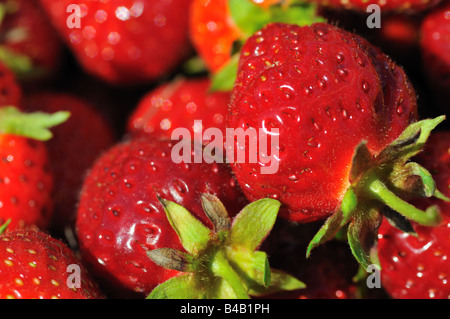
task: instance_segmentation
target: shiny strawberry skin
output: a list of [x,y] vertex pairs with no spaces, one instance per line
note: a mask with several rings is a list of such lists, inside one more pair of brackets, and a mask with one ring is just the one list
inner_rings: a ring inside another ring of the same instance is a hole
[[[413,226],[418,236],[417,237],[401,232],[385,221],[379,229],[378,255],[382,271],[381,272],[382,286],[393,298],[412,299],[426,299],[430,298],[445,299],[450,298],[450,289],[448,285],[448,281],[450,274],[450,262],[449,258],[450,248],[449,238],[450,234],[450,203],[432,198],[415,200],[413,204],[422,209],[434,205],[438,205],[441,211],[443,219],[440,225],[436,227]],[[436,183],[437,188],[443,192],[445,196],[450,196],[449,186],[450,182],[450,132],[443,131],[432,134],[423,153],[419,154],[417,161],[431,172]]]
[[169,83],[164,84],[153,90],[143,97],[130,117],[128,121],[128,132],[145,132],[154,136],[170,138],[174,129],[179,128],[187,128],[193,138],[194,136],[194,120],[202,121],[202,127],[203,131],[209,128],[218,128],[225,133],[225,120],[228,110],[228,104],[230,100],[230,92],[209,92],[211,84],[209,78],[177,79]]
[[[14,231],[7,231],[0,236],[0,299],[100,299],[104,297],[98,287],[90,278],[83,266],[72,251],[60,241],[37,229],[22,229]],[[69,277],[73,270],[68,271],[68,265],[77,265],[80,270],[81,288],[70,288],[67,284]]]
[[280,215],[291,220],[307,222],[325,218],[339,205],[345,192],[349,186],[349,172],[355,147],[362,141],[366,139],[370,151],[375,155],[396,138],[417,117],[416,100],[408,79],[401,69],[365,40],[331,25],[319,23],[306,27],[282,24],[270,24],[250,38],[242,49],[237,80],[234,86],[227,127],[264,129],[279,128],[279,168],[276,174],[259,174],[262,163],[235,163],[232,167],[238,181],[247,197],[252,200],[264,197],[279,199],[286,208]]
[[115,139],[113,131],[103,114],[96,110],[94,105],[79,97],[66,93],[44,92],[32,93],[24,99],[24,108],[30,112],[40,112],[54,113],[60,111],[69,111],[71,115],[68,121],[52,129],[53,138],[46,142],[51,169],[54,176],[55,184],[52,196],[54,203],[51,225],[52,232],[63,234],[65,227],[71,227],[75,224],[76,207],[84,176],[89,168],[101,153],[113,145]]
[[332,7],[341,9],[343,8],[347,9],[351,9],[361,11],[366,11],[368,6],[372,4],[376,4],[380,7],[382,11],[421,11],[429,8],[435,5],[442,0],[425,0],[427,1],[419,0],[387,0],[383,1],[375,0],[349,0],[345,1],[339,0],[310,0],[311,2],[315,2],[319,4]]
[[146,255],[146,250],[167,247],[183,250],[175,231],[171,228],[162,206],[156,196],[176,202],[186,208],[206,225],[212,226],[202,209],[200,201],[200,194],[206,192],[214,194],[219,197],[233,217],[245,206],[245,199],[227,166],[223,164],[208,164],[204,163],[194,164],[177,164],[171,160],[172,143],[166,140],[152,139],[145,136],[120,143],[112,148],[96,161],[85,181],[80,200],[76,224],[81,253],[89,268],[102,282],[112,296],[141,297],[147,294],[157,285],[180,273],[156,265]]
[[36,225],[40,227],[45,228],[49,226],[53,204],[51,194],[53,187],[53,176],[50,170],[48,156],[46,147],[43,142],[33,140],[23,137],[5,134],[0,134],[0,225],[7,221],[6,220],[11,219],[10,230],[27,225]]
[[[127,0],[93,1],[64,1],[40,0],[54,25],[86,71],[110,83],[117,84],[138,84],[155,80],[167,75],[189,54],[188,25],[188,17],[187,12],[191,0],[167,1],[152,1],[148,0],[138,1]],[[81,15],[80,28],[68,29],[67,22],[68,16],[67,9],[70,4],[80,5]]]

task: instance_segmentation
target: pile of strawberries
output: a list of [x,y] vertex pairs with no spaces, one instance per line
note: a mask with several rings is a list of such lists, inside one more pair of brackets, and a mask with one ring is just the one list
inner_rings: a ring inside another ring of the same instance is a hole
[[[450,106],[450,1],[444,0],[118,0],[92,1],[70,0],[1,0],[0,5],[0,249],[0,299],[196,298],[283,299],[450,298],[450,129],[445,118]],[[229,144],[211,132],[227,133],[230,128],[258,134],[257,151],[250,140],[235,135]],[[368,20],[379,19],[382,28],[371,28]],[[181,141],[180,130],[192,138]],[[277,170],[266,173],[271,164]]]

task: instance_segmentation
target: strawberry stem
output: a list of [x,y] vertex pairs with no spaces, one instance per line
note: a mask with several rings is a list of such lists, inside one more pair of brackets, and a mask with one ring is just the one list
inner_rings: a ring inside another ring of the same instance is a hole
[[441,220],[440,214],[438,209],[433,206],[424,211],[417,208],[399,197],[386,187],[386,185],[379,180],[375,179],[369,182],[368,188],[373,197],[379,200],[383,203],[407,218],[420,224],[426,226],[435,226],[439,224]]
[[246,289],[239,276],[234,270],[229,263],[225,254],[220,248],[215,254],[212,260],[211,265],[211,269],[214,274],[222,278],[227,281],[232,288],[238,299],[250,299]]

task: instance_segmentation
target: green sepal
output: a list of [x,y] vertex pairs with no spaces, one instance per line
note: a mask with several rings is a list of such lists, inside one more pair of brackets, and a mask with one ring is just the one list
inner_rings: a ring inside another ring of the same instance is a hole
[[375,208],[371,210],[367,211],[363,214],[355,214],[355,218],[353,218],[348,227],[348,231],[347,236],[349,245],[353,255],[362,267],[367,268],[372,262],[370,256],[371,250],[375,243],[378,233],[377,234],[378,229],[381,224],[383,217]]
[[236,79],[238,70],[239,58],[240,54],[235,52],[227,62],[227,63],[223,66],[216,72],[211,75],[211,84],[209,90],[212,92],[228,92],[232,90]]
[[182,252],[175,249],[169,248],[160,248],[156,249],[147,251],[147,256],[154,262],[158,265],[164,268],[175,270],[182,272],[191,272],[195,270],[194,259],[191,255]]
[[430,172],[422,166],[417,163],[413,162],[409,162],[404,165],[399,166],[395,166],[391,175],[390,179],[394,187],[403,192],[406,199],[409,197],[413,198],[424,197],[432,197],[436,192],[436,184]]
[[408,126],[397,139],[381,152],[377,157],[377,163],[379,164],[397,162],[402,162],[404,163],[411,158],[419,153],[423,148],[432,131],[438,125],[446,119],[445,115],[443,115],[433,119],[427,119],[416,122]]
[[196,286],[196,283],[193,274],[183,274],[178,276],[171,278],[155,287],[152,291],[147,297],[147,299],[206,299],[206,294]]
[[213,224],[215,233],[223,231],[228,231],[231,226],[231,221],[226,210],[224,206],[218,198],[210,194],[202,194],[201,199],[202,207],[204,211]]
[[262,287],[266,288],[270,286],[271,278],[271,271],[267,254],[262,251],[250,251],[243,249],[227,249],[227,255],[233,267],[245,283],[250,290],[254,287]]
[[70,116],[70,112],[64,111],[60,111],[52,114],[41,112],[26,113],[19,111],[15,106],[6,106],[0,108],[0,133],[7,134],[17,135],[42,141],[46,141],[52,138],[53,134],[49,129],[65,122]]
[[325,22],[325,19],[317,15],[317,6],[313,4],[295,4],[287,6],[276,4],[266,8],[260,6],[249,0],[228,0],[228,6],[232,20],[245,37],[249,37],[269,23],[274,22],[303,25],[308,25],[317,22]]
[[[167,283],[161,283],[149,297],[154,298],[177,298],[187,293],[187,298],[228,298],[249,299],[252,292],[273,289],[283,290],[285,286],[290,289],[304,287],[303,283],[285,274],[276,276],[277,280],[273,281],[267,253],[256,250],[271,230],[275,222],[281,203],[272,199],[262,199],[247,205],[236,215],[231,223],[223,205],[216,196],[209,194],[203,194],[201,198],[203,209],[214,225],[214,229],[210,230],[194,217],[183,207],[175,203],[159,198],[166,211],[169,222],[175,230],[183,246],[188,253],[168,248],[155,249],[147,252],[148,257],[160,266],[193,275],[193,277],[176,277],[181,279],[172,279]],[[196,292],[190,291],[188,294],[185,290],[196,290]],[[179,284],[181,288],[175,288]]]
[[250,251],[256,250],[258,248],[274,226],[281,203],[275,200],[269,198],[265,198],[251,203],[242,209],[242,210],[234,219],[231,226],[230,243],[233,246],[240,247],[244,247]]
[[191,254],[196,255],[207,247],[212,235],[211,230],[205,226],[186,209],[182,206],[170,201],[159,198],[160,201],[164,207],[169,222],[177,234],[184,249]]
[[325,222],[313,238],[307,248],[307,258],[313,248],[335,237],[339,230],[347,226],[347,240],[354,256],[359,263],[365,268],[372,263],[373,256],[372,251],[376,244],[378,229],[384,216],[394,226],[406,233],[417,236],[412,226],[412,221],[421,225],[432,227],[440,225],[442,218],[437,204],[424,210],[420,210],[407,201],[413,199],[433,196],[445,200],[450,200],[436,189],[435,183],[430,172],[418,164],[410,161],[412,157],[418,154],[423,148],[433,129],[444,120],[446,116],[441,116],[436,118],[419,121],[408,126],[398,138],[377,155],[372,157],[364,140],[356,147],[349,176],[350,186],[343,198],[341,205]]
[[271,282],[269,287],[267,288],[260,286],[255,286],[250,288],[249,294],[253,296],[267,296],[278,292],[285,291],[291,291],[298,290],[306,288],[306,286],[303,282],[283,271],[275,269],[271,269]]
[[306,253],[306,256],[308,259],[313,249],[334,238],[341,228],[348,223],[349,219],[351,215],[344,216],[343,212],[339,207],[324,223],[319,230],[315,235],[308,245]]

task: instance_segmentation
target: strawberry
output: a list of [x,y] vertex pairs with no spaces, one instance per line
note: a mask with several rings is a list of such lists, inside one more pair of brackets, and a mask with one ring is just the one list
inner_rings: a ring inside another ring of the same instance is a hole
[[66,122],[52,129],[53,138],[46,142],[51,170],[55,180],[54,192],[52,197],[54,202],[51,227],[53,233],[62,234],[65,229],[74,225],[79,192],[86,172],[101,152],[113,145],[114,135],[109,124],[95,107],[83,99],[67,93],[39,92],[25,97],[24,106],[30,112],[39,111],[49,113],[54,113],[60,111],[70,112],[71,116]]
[[[437,227],[423,227],[413,222],[409,232],[403,232],[392,226],[385,220],[379,230],[379,239],[377,249],[381,272],[382,285],[393,298],[423,299],[434,298],[447,300],[450,296],[450,290],[447,282],[449,274],[450,264],[448,257],[450,250],[449,238],[450,234],[450,203],[433,198],[426,198],[413,201],[417,207],[425,208],[431,205],[438,205],[442,213],[442,221]],[[444,196],[450,196],[449,186],[450,182],[450,131],[441,131],[431,135],[429,142],[425,148],[424,152],[419,154],[417,161],[430,171],[435,180],[436,188],[442,189]]]
[[22,100],[22,89],[17,82],[15,74],[5,64],[0,62],[0,87],[1,91],[0,96],[0,106],[13,106],[20,107]]
[[449,90],[450,92],[450,3],[446,2],[426,15],[421,25],[420,33],[421,35],[420,45],[422,54],[422,59],[423,69],[431,90],[438,104],[444,111],[448,110],[448,101],[450,98]]
[[202,129],[213,128],[219,128],[225,133],[225,119],[228,109],[228,105],[230,98],[230,92],[209,92],[210,80],[206,77],[200,78],[186,78],[176,79],[171,82],[161,85],[145,95],[131,115],[128,121],[128,131],[133,132],[142,132],[149,133],[155,136],[170,138],[174,129],[179,128],[187,128],[193,138],[195,132],[194,121],[202,121]]
[[241,0],[218,0],[214,1],[200,0],[193,0],[190,10],[190,38],[198,54],[205,63],[209,71],[216,73],[227,67],[235,68],[237,58],[236,51],[246,39],[269,22],[281,22],[301,24],[307,24],[316,21],[323,21],[316,14],[314,6],[301,5],[289,6],[283,0],[263,0],[259,1]]
[[4,222],[8,219],[12,219],[11,230],[19,226],[34,225],[44,228],[48,227],[51,216],[52,203],[51,196],[53,185],[53,176],[50,171],[46,146],[43,141],[50,139],[52,135],[48,128],[60,124],[66,120],[69,114],[64,112],[51,114],[41,113],[28,114],[19,112],[15,107],[1,107],[0,113],[0,222]]
[[[91,280],[84,267],[69,248],[62,242],[35,228],[8,230],[0,236],[0,299],[102,299],[103,296],[96,284]],[[78,276],[78,278],[71,277],[71,274]]]
[[[187,29],[188,23],[188,17],[185,13],[188,9],[191,0],[169,1],[160,0],[156,1],[145,0],[141,1],[122,0],[118,1],[77,1],[67,0],[63,1],[41,0],[43,6],[53,24],[67,44],[78,61],[87,72],[113,84],[119,84],[132,85],[144,82],[155,81],[171,72],[189,53],[189,45]],[[69,27],[67,23],[68,19],[74,22],[79,18],[79,26]],[[66,12],[75,5],[79,10],[82,17],[77,17],[77,9],[71,13]]]
[[[250,37],[242,48],[236,82],[233,90],[227,127],[247,129],[252,128],[273,143],[275,135],[278,139],[276,153],[268,154],[269,162],[242,161],[228,155],[234,173],[249,201],[267,197],[275,198],[284,204],[280,216],[294,221],[309,222],[328,218],[308,247],[307,254],[315,247],[333,237],[339,229],[349,223],[349,242],[355,256],[364,267],[370,264],[368,250],[375,240],[383,205],[391,207],[398,213],[427,225],[435,225],[439,219],[439,212],[433,207],[424,212],[408,205],[401,193],[415,193],[404,177],[416,174],[414,165],[406,163],[421,147],[434,127],[443,121],[444,117],[416,122],[417,114],[414,90],[403,70],[378,49],[359,36],[327,24],[319,23],[304,27],[279,23],[270,24]],[[261,174],[262,168],[275,161],[279,168],[275,174]],[[246,149],[246,159],[251,155],[244,142],[235,137],[234,149]]]
[[100,157],[90,170],[84,182],[80,198],[76,223],[77,235],[82,255],[94,274],[102,280],[113,295],[133,295],[139,297],[147,294],[157,285],[178,273],[172,270],[164,270],[146,257],[146,250],[165,247],[181,249],[180,244],[164,213],[158,197],[178,203],[186,208],[207,226],[213,226],[201,208],[200,193],[209,193],[218,196],[233,217],[244,205],[246,201],[226,164],[188,163],[174,163],[171,154],[174,142],[143,136],[124,141],[114,146]]
[[48,20],[38,2],[25,0],[4,0],[0,2],[0,9],[2,13],[1,19],[0,42],[0,59],[10,67],[17,75],[20,80],[32,78],[40,78],[50,75],[56,71],[62,59],[62,45],[58,36]]
[[386,0],[382,1],[376,0],[348,0],[344,1],[340,0],[309,0],[310,2],[314,2],[322,5],[340,9],[350,9],[365,12],[369,5],[375,4],[379,6],[383,12],[392,11],[397,11],[401,12],[410,11],[422,11],[434,6],[442,0]]

